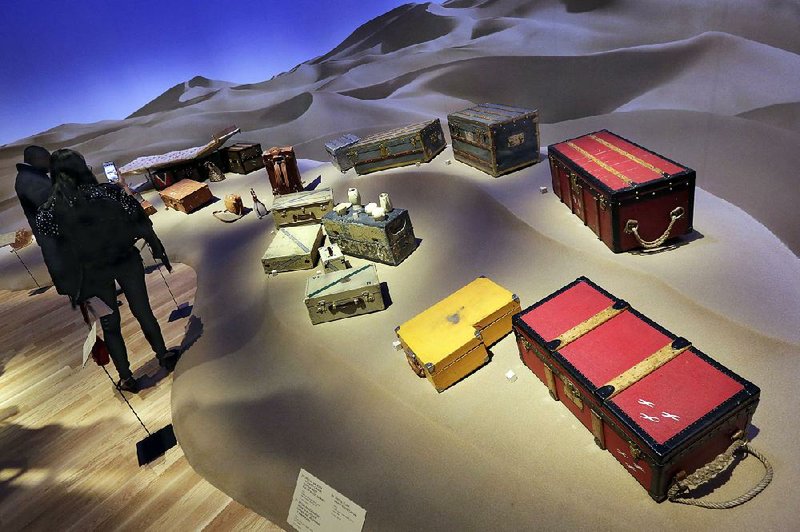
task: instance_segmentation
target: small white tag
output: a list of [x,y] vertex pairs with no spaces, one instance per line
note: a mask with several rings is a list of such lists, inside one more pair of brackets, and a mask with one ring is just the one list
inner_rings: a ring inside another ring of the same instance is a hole
[[361,532],[365,521],[366,511],[349,499],[303,469],[301,469],[298,478],[287,520],[288,524],[300,532]]
[[82,367],[85,367],[91,355],[92,349],[96,341],[97,335],[97,323],[98,322],[94,321],[87,337],[85,341],[83,346],[83,350]]
[[540,193],[544,194],[548,192],[548,188],[543,186],[539,188],[540,192]]
[[510,383],[512,383],[516,381],[517,380],[517,376],[513,370],[508,370],[505,375],[505,376]]
[[392,342],[392,345],[395,350],[399,351],[402,349],[402,345],[400,341],[398,340],[396,340]]

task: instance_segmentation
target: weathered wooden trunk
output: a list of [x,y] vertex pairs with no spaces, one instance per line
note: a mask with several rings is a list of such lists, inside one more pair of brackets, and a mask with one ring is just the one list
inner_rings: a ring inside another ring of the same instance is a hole
[[350,146],[347,153],[358,175],[363,175],[377,171],[431,161],[434,157],[444,149],[446,143],[439,119],[415,124],[371,135]]
[[416,246],[416,239],[408,212],[404,209],[395,208],[386,214],[384,220],[377,220],[360,206],[351,206],[330,212],[323,217],[323,224],[331,241],[339,246],[344,254],[392,265],[398,265],[413,252]]
[[227,157],[227,171],[240,174],[247,174],[264,167],[264,163],[262,159],[262,149],[260,143],[236,143],[223,149]]
[[551,396],[564,404],[593,435],[598,446],[609,451],[656,501],[664,500],[672,483],[710,462],[727,450],[736,440],[744,438],[759,399],[759,388],[710,358],[685,339],[674,335],[587,279],[580,278],[514,316],[513,322],[521,359],[548,388]]
[[668,159],[606,130],[603,130],[549,146],[548,151],[554,193],[614,252],[656,248],[676,237],[692,231],[695,184],[695,171]]
[[358,136],[351,134],[347,134],[330,141],[325,144],[325,148],[331,159],[333,164],[343,173],[353,167],[353,163],[348,156],[348,151],[351,146],[361,140]]
[[306,289],[305,302],[312,324],[317,324],[378,311],[385,309],[385,303],[375,264],[369,264],[358,268],[324,273],[313,276],[307,280]]
[[502,175],[533,164],[539,161],[539,142],[538,111],[513,107],[497,104],[485,103],[448,115],[448,125],[450,130],[454,156],[456,160],[475,167],[495,177]]

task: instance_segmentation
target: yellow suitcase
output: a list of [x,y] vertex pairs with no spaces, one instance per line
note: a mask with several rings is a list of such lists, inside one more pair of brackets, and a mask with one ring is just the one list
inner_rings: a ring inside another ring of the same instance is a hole
[[485,277],[480,277],[398,327],[395,331],[409,364],[418,376],[427,378],[439,393],[487,362],[489,357],[487,348],[512,331],[512,316],[521,311],[519,297]]

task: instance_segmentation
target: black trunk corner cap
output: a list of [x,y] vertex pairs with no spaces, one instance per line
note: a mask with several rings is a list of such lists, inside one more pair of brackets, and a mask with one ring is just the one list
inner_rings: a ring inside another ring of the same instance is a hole
[[601,387],[596,390],[596,394],[602,401],[606,401],[614,392],[615,390],[614,386],[610,385],[606,385]]
[[690,342],[686,339],[682,337],[678,337],[672,342],[671,346],[672,348],[677,350],[686,348],[690,346],[691,346],[691,342]]

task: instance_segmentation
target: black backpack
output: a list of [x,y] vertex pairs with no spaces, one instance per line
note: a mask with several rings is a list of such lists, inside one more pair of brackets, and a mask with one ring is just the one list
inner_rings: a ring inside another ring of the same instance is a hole
[[90,198],[80,192],[71,207],[66,207],[56,210],[61,232],[65,241],[82,267],[99,268],[114,265],[130,255],[138,238],[136,221],[123,207],[118,201],[106,197]]

